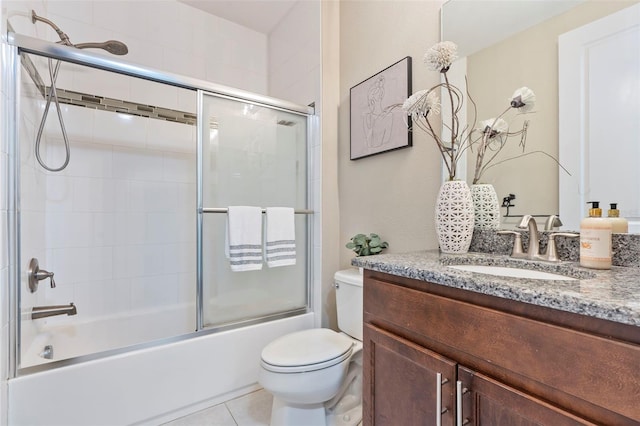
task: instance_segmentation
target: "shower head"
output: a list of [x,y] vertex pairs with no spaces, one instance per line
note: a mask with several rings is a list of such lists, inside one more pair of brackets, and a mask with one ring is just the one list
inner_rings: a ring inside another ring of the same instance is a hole
[[112,54],[117,55],[126,55],[128,52],[128,48],[124,43],[114,40],[110,40],[100,43],[86,43],[72,44],[67,34],[63,32],[60,28],[51,21],[43,17],[37,15],[33,9],[31,15],[32,23],[36,24],[36,21],[40,21],[46,23],[54,29],[60,38],[60,43],[80,49],[91,48],[96,48],[103,49]]
[[73,45],[75,47],[79,49],[92,48],[96,48],[103,49],[112,54],[117,55],[125,55],[128,53],[128,49],[126,45],[119,41],[113,40],[109,40],[101,43],[81,43]]

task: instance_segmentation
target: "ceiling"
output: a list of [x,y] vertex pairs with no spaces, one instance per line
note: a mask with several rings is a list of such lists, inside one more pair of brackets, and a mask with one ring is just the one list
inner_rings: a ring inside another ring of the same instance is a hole
[[269,34],[281,20],[289,11],[298,0],[177,0],[180,2],[209,13],[252,29],[264,34]]

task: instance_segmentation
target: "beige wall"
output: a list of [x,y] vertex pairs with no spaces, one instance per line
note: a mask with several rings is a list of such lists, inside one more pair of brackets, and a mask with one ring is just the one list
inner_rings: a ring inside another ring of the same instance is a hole
[[[557,40],[559,35],[633,4],[638,1],[591,1],[468,57],[467,63],[469,90],[478,106],[478,120],[494,117],[505,109],[509,98],[517,87],[526,86],[535,91],[537,98],[535,113],[525,116],[530,122],[527,144],[527,152],[541,150],[558,158],[558,65]],[[509,193],[516,194],[515,206],[509,214],[558,214],[558,168],[552,160],[543,155],[536,154],[504,163],[487,171],[481,182],[494,184],[500,200]],[[518,146],[519,138],[512,138],[498,158],[508,158],[522,153]],[[469,183],[472,179],[475,157],[468,162]],[[517,129],[522,120],[523,116],[515,120],[512,129]]]
[[321,214],[322,232],[320,236],[322,247],[321,263],[322,285],[320,306],[317,300],[313,307],[318,313],[318,307],[322,306],[322,326],[337,329],[336,319],[335,292],[333,288],[333,276],[340,266],[337,248],[339,244],[340,226],[339,218],[338,177],[338,117],[340,72],[339,67],[340,35],[340,3],[336,1],[322,1],[322,42],[322,72],[321,133],[322,179],[321,200],[322,210]]
[[364,1],[342,0],[322,2],[322,200],[322,291],[322,326],[336,328],[335,303],[335,292],[332,285],[335,271],[350,267],[350,261],[354,254],[343,246],[356,233],[377,233],[390,243],[390,252],[437,248],[434,224],[434,204],[440,184],[441,165],[434,142],[418,131],[413,136],[413,147],[353,161],[349,161],[349,95],[351,87],[406,56],[413,57],[413,91],[433,86],[439,82],[439,75],[426,69],[422,61],[425,51],[439,40],[439,19],[440,1]]
[[343,247],[355,233],[377,233],[391,245],[388,253],[437,248],[434,223],[434,206],[441,180],[441,165],[435,143],[419,130],[414,133],[412,147],[351,161],[349,141],[350,135],[349,102],[350,88],[406,56],[413,57],[413,91],[429,88],[439,82],[439,74],[427,69],[422,58],[427,49],[440,40],[439,11],[442,3],[438,1],[359,1],[341,0],[340,5],[340,52],[339,65],[340,87],[337,154],[340,225],[338,241],[324,241],[327,251],[338,249],[340,268],[349,267],[353,252]]

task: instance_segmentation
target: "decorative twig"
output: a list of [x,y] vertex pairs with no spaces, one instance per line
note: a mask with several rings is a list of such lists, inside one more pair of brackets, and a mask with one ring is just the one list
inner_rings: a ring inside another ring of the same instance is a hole
[[[517,111],[516,115],[531,112],[535,104],[535,93],[524,86],[514,92],[507,108],[497,117],[484,121],[481,129],[474,129],[477,118],[477,106],[468,89],[468,81],[465,76],[465,91],[469,103],[473,108],[473,123],[470,128],[467,123],[461,130],[460,113],[465,108],[463,92],[449,81],[448,72],[452,63],[456,58],[457,47],[454,43],[446,41],[434,45],[425,55],[425,63],[433,70],[441,73],[444,81],[437,84],[430,89],[417,92],[407,99],[402,106],[407,116],[411,116],[416,125],[434,139],[449,174],[449,181],[456,178],[458,162],[467,149],[473,153],[474,145],[477,149],[473,183],[477,183],[485,171],[502,162],[491,164],[506,145],[508,138],[521,135],[520,144],[524,150],[529,121],[524,122],[522,129],[515,132],[509,132],[509,126],[503,118],[511,110]],[[449,108],[451,113],[450,123],[442,122],[442,127],[450,133],[446,139],[434,130],[430,117],[440,112],[438,89],[443,89],[450,102]],[[481,133],[479,137],[474,139],[473,134],[477,130]],[[493,152],[488,155],[488,150]]]

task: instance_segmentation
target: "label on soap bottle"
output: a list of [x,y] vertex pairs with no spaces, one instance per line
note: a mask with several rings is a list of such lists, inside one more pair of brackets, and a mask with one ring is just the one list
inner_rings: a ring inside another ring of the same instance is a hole
[[583,226],[580,233],[580,265],[593,268],[609,269],[611,265],[611,229],[593,228]]

